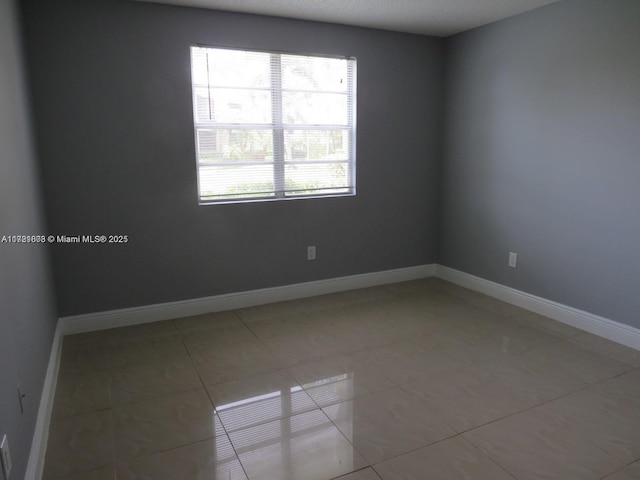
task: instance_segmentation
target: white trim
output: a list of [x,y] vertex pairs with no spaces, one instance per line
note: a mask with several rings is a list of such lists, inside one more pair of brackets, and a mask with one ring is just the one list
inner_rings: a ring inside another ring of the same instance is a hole
[[25,475],[25,480],[40,480],[42,477],[48,439],[49,428],[57,383],[63,337],[61,323],[58,321],[54,335],[49,360],[42,391],[30,453]]
[[475,291],[482,293],[506,302],[542,315],[635,349],[640,350],[640,329],[617,322],[600,316],[530,294],[487,280],[441,265],[436,265],[435,272],[436,277]]
[[393,283],[435,276],[435,264],[424,265],[322,280],[262,289],[166,303],[65,317],[60,318],[62,333],[66,335],[183,317],[277,302]]

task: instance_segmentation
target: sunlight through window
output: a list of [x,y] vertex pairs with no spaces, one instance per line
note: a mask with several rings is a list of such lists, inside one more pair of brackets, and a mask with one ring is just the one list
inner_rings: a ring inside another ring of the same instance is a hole
[[232,202],[355,194],[355,109],[356,59],[297,55],[203,47],[191,47],[193,104],[199,197],[200,203]]

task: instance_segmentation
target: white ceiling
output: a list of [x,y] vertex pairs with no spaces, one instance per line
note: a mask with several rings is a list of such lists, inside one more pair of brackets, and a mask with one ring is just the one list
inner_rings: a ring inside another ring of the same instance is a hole
[[555,2],[560,0],[141,0],[152,2],[276,16],[367,27],[444,37],[515,15]]

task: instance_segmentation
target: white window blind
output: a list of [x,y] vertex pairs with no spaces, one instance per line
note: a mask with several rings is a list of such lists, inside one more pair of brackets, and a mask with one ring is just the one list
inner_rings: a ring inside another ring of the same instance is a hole
[[196,152],[200,203],[235,202],[317,196],[355,195],[355,59],[298,55],[194,46],[191,50],[192,82]]

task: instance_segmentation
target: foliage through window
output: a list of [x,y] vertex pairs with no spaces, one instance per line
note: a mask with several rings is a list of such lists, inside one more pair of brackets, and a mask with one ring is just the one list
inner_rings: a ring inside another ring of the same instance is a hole
[[192,84],[199,195],[200,203],[235,202],[317,196],[355,195],[355,59],[298,55],[194,46],[191,50]]

